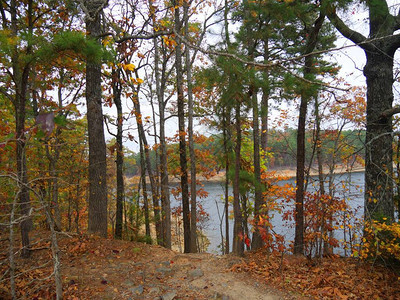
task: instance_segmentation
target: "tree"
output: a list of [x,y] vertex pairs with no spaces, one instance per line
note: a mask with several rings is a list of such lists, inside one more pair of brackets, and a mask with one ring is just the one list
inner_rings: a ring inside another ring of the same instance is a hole
[[[182,48],[181,50],[182,43],[181,39],[177,39],[175,50],[176,85],[177,93],[178,119],[179,145],[180,163],[181,183],[182,201],[184,232],[184,252],[187,253],[191,252],[191,247],[190,218],[189,204],[188,181],[187,163],[186,144],[185,115],[185,104],[183,87]],[[174,0],[175,9],[174,28],[176,32],[180,33],[183,27],[183,18],[180,17],[180,8]]]
[[[29,75],[31,68],[31,62],[24,62],[23,56],[32,54],[32,44],[28,42],[24,52],[21,52],[16,42],[11,53],[11,57],[13,80],[15,92],[12,99],[15,111],[16,133],[15,137],[17,142],[16,156],[18,181],[20,187],[19,196],[19,203],[22,216],[25,218],[21,223],[22,252],[22,257],[26,258],[30,256],[30,248],[29,233],[32,227],[32,221],[29,216],[30,206],[25,148],[26,144],[25,130],[26,110],[26,106],[28,95]],[[34,4],[33,0],[28,1],[26,13],[27,25],[24,29],[19,28],[18,11],[19,7],[16,0],[11,0],[9,4],[10,21],[3,17],[3,28],[11,31],[11,39],[18,39],[21,30],[26,30],[29,34],[33,34],[34,24],[33,6]],[[5,16],[5,8],[2,4],[2,16]]]
[[0,34],[1,56],[1,67],[3,75],[0,91],[14,105],[15,119],[16,161],[19,187],[19,206],[22,217],[21,227],[22,251],[22,257],[29,257],[29,232],[32,226],[32,221],[30,217],[30,200],[28,179],[26,150],[27,134],[26,122],[30,115],[29,110],[29,103],[33,109],[33,114],[37,114],[38,110],[35,106],[35,88],[36,79],[33,72],[37,66],[45,66],[49,68],[54,58],[61,56],[64,50],[71,47],[73,42],[67,45],[63,42],[62,33],[58,33],[59,29],[57,25],[55,30],[44,30],[48,15],[53,17],[54,7],[58,6],[64,13],[63,1],[55,1],[41,5],[32,0],[23,2],[12,0],[0,2],[1,28]]
[[385,217],[390,221],[394,221],[393,182],[392,178],[393,168],[393,154],[392,145],[393,141],[392,128],[392,116],[400,111],[397,107],[393,109],[393,58],[396,51],[400,46],[400,35],[395,33],[400,27],[400,18],[390,13],[387,1],[366,0],[365,4],[369,12],[369,36],[367,37],[358,32],[353,30],[343,22],[337,14],[335,5],[329,1],[322,2],[322,6],[331,22],[341,34],[364,50],[366,57],[366,64],[363,70],[367,85],[367,120],[365,145],[366,149],[365,170],[365,199],[364,214],[366,220],[380,220]]
[[[190,195],[191,199],[190,203],[191,207],[190,216],[191,238],[191,252],[193,253],[197,252],[197,195],[196,188],[197,184],[196,177],[196,161],[194,149],[193,132],[193,122],[194,116],[193,106],[194,104],[192,86],[192,66],[190,56],[190,48],[186,46],[185,53],[185,61],[187,80],[188,108],[188,143],[190,162]],[[184,25],[185,37],[188,38],[189,36],[189,2],[184,2]]]
[[[165,43],[161,43],[161,48],[159,44],[160,39],[156,35],[160,28],[157,18],[157,12],[162,9],[154,5],[152,0],[150,0],[150,14],[153,24],[153,38],[152,38],[154,50],[154,76],[156,93],[159,111],[159,141],[160,145],[159,150],[159,169],[160,186],[161,184],[160,194],[162,213],[161,219],[163,232],[162,233],[162,245],[167,248],[171,249],[171,216],[170,197],[168,171],[166,132],[165,131],[165,125],[166,119],[165,115],[166,111],[166,106],[169,98],[165,99],[166,86],[170,73],[167,68],[167,65],[171,57]],[[160,63],[162,67],[160,71]]]
[[[306,118],[308,103],[312,97],[313,89],[308,86],[305,86],[301,91],[301,95],[298,125],[297,132],[297,154],[296,183],[296,197],[295,199],[296,207],[295,211],[296,219],[294,249],[294,254],[304,254],[304,214],[303,209],[304,205],[305,157],[305,140]],[[320,14],[312,26],[306,34],[307,38],[307,44],[304,53],[306,56],[305,58],[303,76],[307,79],[313,79],[313,57],[311,54],[315,48],[317,43],[319,32],[320,31],[325,18],[325,14]]]
[[123,167],[124,163],[123,150],[123,114],[121,94],[122,93],[121,70],[120,68],[117,69],[113,68],[112,73],[112,82],[111,82],[113,93],[113,100],[117,110],[117,120],[116,149],[116,164],[117,172],[116,176],[117,186],[116,209],[115,224],[115,231],[114,233],[115,237],[120,239],[122,238],[123,212],[123,208],[125,195],[124,180]]
[[[86,67],[86,94],[87,110],[89,149],[89,211],[88,228],[89,232],[96,233],[106,237],[107,235],[107,198],[106,171],[107,167],[106,160],[106,147],[104,133],[102,106],[101,69],[101,62],[88,59]],[[102,33],[102,29],[101,18],[103,9],[108,1],[97,1],[93,0],[82,3],[82,8],[86,15],[86,29],[88,33],[88,38],[96,41],[100,44],[99,38]]]

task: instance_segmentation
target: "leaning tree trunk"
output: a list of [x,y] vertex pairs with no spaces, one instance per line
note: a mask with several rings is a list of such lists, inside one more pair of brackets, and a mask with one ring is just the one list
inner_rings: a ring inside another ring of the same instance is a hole
[[[106,173],[106,147],[104,134],[102,106],[101,73],[101,63],[88,60],[86,67],[86,91],[87,113],[89,148],[89,198],[88,221],[88,231],[99,234],[106,238],[107,235],[107,196]],[[89,38],[96,40],[100,46],[99,36],[102,32],[100,16],[101,16],[103,2],[102,4],[97,1],[91,1],[86,3],[89,14],[86,17],[86,28]]]
[[150,186],[152,195],[153,209],[154,214],[157,243],[163,243],[163,231],[161,217],[161,213],[159,201],[159,197],[157,189],[156,182],[152,168],[150,158],[150,153],[149,149],[150,147],[148,144],[143,124],[141,109],[140,103],[138,98],[133,98],[134,107],[135,109],[136,121],[140,140],[143,144],[145,159],[146,167],[150,182]]

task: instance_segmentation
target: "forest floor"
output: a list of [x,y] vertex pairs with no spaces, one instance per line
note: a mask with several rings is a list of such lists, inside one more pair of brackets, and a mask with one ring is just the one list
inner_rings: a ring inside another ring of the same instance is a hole
[[[200,254],[182,254],[157,246],[134,242],[115,240],[83,235],[70,237],[61,236],[59,240],[61,255],[64,299],[161,299],[165,300],[182,299],[258,299],[262,300],[275,299],[400,299],[400,278],[386,268],[375,266],[352,259],[332,258],[313,260],[288,255],[282,256],[268,255],[264,252],[247,253],[243,259],[230,255],[221,256],[204,253]],[[22,274],[17,277],[16,284],[19,299],[52,299],[54,295],[54,283],[50,276],[52,272],[50,243],[45,239],[47,232],[36,233],[34,250],[30,259],[17,259],[17,272]],[[7,274],[7,243],[2,239],[0,250],[1,263],[0,268],[0,299],[10,299],[10,284],[2,277]]]

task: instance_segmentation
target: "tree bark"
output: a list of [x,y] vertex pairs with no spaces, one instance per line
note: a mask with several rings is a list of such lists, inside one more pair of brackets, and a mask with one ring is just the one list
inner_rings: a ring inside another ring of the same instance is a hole
[[[224,142],[225,164],[225,206],[224,204],[225,212],[225,251],[228,255],[230,251],[229,216],[229,176],[228,176],[230,169],[230,155],[232,148],[230,143],[231,139],[230,123],[231,109],[227,107],[223,107],[223,126]],[[229,11],[228,4],[228,0],[225,0],[224,11],[224,22],[225,38],[228,50],[231,48],[231,44],[229,34],[229,24],[228,15]]]
[[231,136],[229,127],[230,113],[226,112],[227,108],[223,107],[223,141],[225,164],[225,187],[224,185],[225,193],[225,201],[224,205],[225,215],[225,254],[229,254],[230,248],[229,227],[229,176],[228,176],[230,169],[230,160],[229,156],[232,150],[230,146]]
[[364,74],[367,80],[367,120],[366,143],[365,186],[365,208],[364,212],[366,220],[381,220],[385,217],[392,221],[394,220],[393,183],[393,154],[392,117],[382,116],[382,112],[392,107],[393,99],[393,94],[392,90],[393,82],[393,55],[384,55],[379,51],[374,52],[367,52],[367,63],[364,69]]
[[[182,53],[181,47],[182,43],[178,38],[175,50],[176,82],[177,92],[178,120],[179,142],[180,168],[181,178],[182,206],[184,233],[184,253],[189,253],[191,250],[191,240],[190,215],[189,204],[188,181],[187,165],[186,144],[185,117],[185,113],[183,87]],[[179,7],[175,7],[175,28],[176,32],[180,32],[182,28],[182,23],[180,19],[180,11]],[[173,4],[177,5],[175,0]]]
[[153,209],[154,213],[155,224],[156,230],[157,242],[162,244],[163,236],[163,231],[161,219],[161,213],[159,201],[159,196],[157,191],[156,182],[153,174],[150,157],[149,147],[145,133],[142,117],[140,103],[138,97],[133,99],[138,130],[140,139],[143,144],[144,151],[145,157],[144,155],[146,166],[147,172],[149,176],[150,182],[150,186],[152,194]]
[[[188,111],[188,143],[190,162],[190,196],[191,200],[190,203],[191,209],[190,214],[191,252],[194,253],[198,252],[197,239],[197,210],[196,171],[196,161],[194,148],[193,131],[193,121],[194,117],[193,106],[192,77],[190,53],[189,47],[186,47],[185,54],[185,60],[187,80]],[[185,36],[188,37],[189,35],[189,24],[188,20],[189,18],[188,14],[189,4],[186,2],[184,2],[184,15],[185,19],[184,22]]]
[[[20,59],[18,46],[15,45],[11,60],[12,66],[14,85],[15,83],[15,94],[14,103],[16,123],[16,138],[17,144],[16,155],[18,182],[19,189],[18,194],[20,213],[24,217],[20,224],[22,247],[21,256],[27,259],[30,255],[30,244],[29,233],[32,228],[32,220],[30,216],[30,212],[31,208],[28,184],[26,156],[25,150],[26,146],[25,128],[26,112],[25,108],[27,99],[27,91],[30,68],[29,64],[23,65]],[[17,1],[13,0],[10,3],[11,27],[12,34],[17,38],[19,31],[18,26]],[[33,26],[32,21],[33,14],[32,9],[33,2],[28,0],[28,31],[32,31]],[[27,53],[30,54],[31,50],[31,46],[28,42]]]
[[240,183],[241,153],[241,124],[240,101],[236,100],[237,101],[235,115],[236,138],[235,153],[235,170],[233,191],[234,203],[233,201],[234,215],[234,222],[233,243],[233,247],[232,249],[233,253],[239,256],[243,256],[244,252],[244,246],[243,221],[243,217],[240,202],[240,192],[239,187]]
[[[88,227],[88,232],[99,234],[104,237],[107,237],[107,196],[106,173],[106,147],[104,135],[102,104],[101,75],[101,63],[88,60],[86,67],[86,91],[87,113],[89,148],[89,198]],[[101,14],[104,3],[96,1],[87,1],[86,3],[89,14],[86,17],[86,29],[88,33],[88,37],[97,41],[100,46],[99,36],[102,32],[101,23]]]
[[[306,119],[308,102],[312,96],[309,90],[313,88],[309,86],[303,86],[301,93],[301,100],[299,114],[297,137],[297,152],[296,156],[297,160],[296,175],[296,187],[295,210],[295,231],[294,250],[294,254],[304,255],[304,196],[305,188],[304,190],[305,172],[305,141]],[[304,53],[306,55],[304,65],[303,77],[307,79],[313,74],[313,55],[311,55],[315,48],[320,30],[326,15],[321,13],[307,34],[307,44]]]
[[[141,178],[143,194],[144,209],[145,223],[145,231],[146,237],[150,238],[151,237],[150,224],[148,199],[147,194],[146,173],[145,153],[144,152],[143,142],[141,138],[140,141],[140,160],[141,174]],[[148,241],[147,239],[146,242]]]
[[400,36],[393,33],[400,28],[400,18],[390,14],[387,1],[374,1],[365,1],[369,10],[369,39],[348,27],[337,15],[335,7],[327,5],[326,10],[331,22],[343,36],[359,45],[366,53],[366,64],[364,68],[364,74],[367,84],[367,117],[366,140],[365,181],[365,195],[364,216],[366,221],[388,219],[389,223],[394,220],[393,181],[392,177],[393,169],[392,144],[393,140],[392,131],[392,116],[385,113],[393,110],[393,55],[400,46]]
[[[167,154],[165,132],[165,108],[164,93],[166,80],[165,75],[165,68],[167,61],[164,59],[163,65],[162,80],[160,80],[160,71],[159,67],[160,61],[160,54],[157,39],[154,35],[153,41],[154,47],[154,71],[156,87],[156,91],[159,109],[159,118],[160,164],[161,199],[162,215],[162,245],[167,248],[171,249],[171,215],[168,174],[167,161]],[[151,16],[155,27],[156,21],[156,17],[153,11]],[[149,4],[154,8],[153,1],[149,0]],[[157,32],[154,27],[153,32]]]
[[116,105],[117,113],[117,129],[116,142],[117,146],[116,153],[116,173],[117,188],[116,207],[115,230],[115,238],[122,239],[123,217],[123,209],[125,193],[124,190],[124,184],[123,167],[124,163],[123,152],[123,113],[121,97],[120,70],[112,70],[112,74],[113,82],[112,80],[113,94],[114,104]]
[[295,210],[295,231],[294,250],[294,254],[304,254],[304,188],[305,154],[305,135],[306,115],[307,111],[308,97],[303,97],[302,95],[300,104],[299,117],[297,131],[297,150],[296,159],[297,163],[296,170],[296,187]]

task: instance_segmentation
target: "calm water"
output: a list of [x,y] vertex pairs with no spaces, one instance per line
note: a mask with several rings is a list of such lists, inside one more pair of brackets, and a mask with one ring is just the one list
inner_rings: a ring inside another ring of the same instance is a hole
[[[220,219],[218,215],[218,208],[221,218],[224,211],[224,206],[223,202],[224,194],[224,188],[223,183],[216,183],[204,183],[203,189],[208,192],[208,196],[199,200],[202,204],[205,211],[209,213],[210,217],[208,221],[201,225],[210,242],[208,252],[221,253],[219,246],[221,244],[220,225]],[[364,172],[357,172],[353,173],[335,175],[336,194],[334,196],[345,199],[352,208],[356,209],[358,208],[356,216],[361,218],[363,211],[363,198]],[[274,227],[275,232],[285,236],[285,241],[290,241],[294,239],[294,222],[282,221],[282,214],[275,212],[271,212],[272,223]],[[316,190],[318,185],[314,176],[310,181],[308,191]],[[283,212],[294,208],[294,203],[290,203],[281,208]],[[279,185],[290,184],[294,184],[294,179],[278,182]],[[335,237],[340,240],[344,236],[342,231],[335,232]],[[233,221],[230,219],[230,235],[232,239]],[[225,222],[223,219],[222,226],[223,233],[225,233]],[[172,206],[177,205],[177,202],[172,199]],[[229,210],[232,211],[232,206]]]

